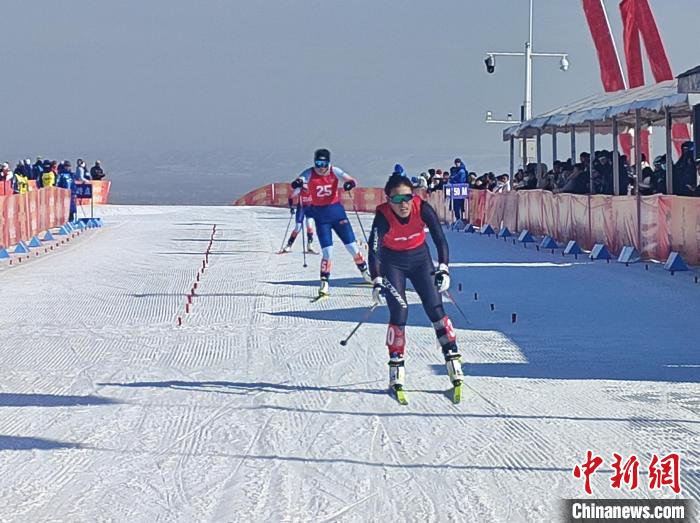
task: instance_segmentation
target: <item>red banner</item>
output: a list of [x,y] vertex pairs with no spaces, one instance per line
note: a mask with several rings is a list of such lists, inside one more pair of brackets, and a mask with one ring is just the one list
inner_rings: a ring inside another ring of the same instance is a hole
[[601,78],[605,92],[612,92],[625,89],[623,74],[621,65],[619,61],[602,0],[582,0],[584,12],[588,23],[596,50],[600,68]]

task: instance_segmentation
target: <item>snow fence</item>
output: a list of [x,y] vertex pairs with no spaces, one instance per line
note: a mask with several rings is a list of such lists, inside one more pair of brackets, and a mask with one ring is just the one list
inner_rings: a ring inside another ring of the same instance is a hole
[[67,221],[69,215],[71,194],[69,190],[55,187],[50,187],[19,194],[11,194],[3,197],[0,192],[0,248],[6,248],[17,244],[21,241],[30,241],[32,237],[44,231],[54,227],[59,227]]
[[[550,236],[562,244],[575,239],[583,248],[590,249],[597,243],[604,243],[616,257],[624,246],[633,246],[646,258],[666,260],[672,251],[678,252],[691,264],[700,264],[700,198],[659,195],[641,197],[641,212],[638,218],[636,196],[622,196],[557,194],[540,190],[515,191],[500,193],[471,190],[465,208],[471,223],[478,227],[489,223],[496,231],[506,226],[510,231],[527,230],[536,235]],[[287,200],[292,191],[288,183],[276,183],[257,188],[236,201],[233,205],[287,206]],[[353,210],[353,200],[357,211],[374,212],[376,206],[385,201],[382,188],[358,188],[350,194],[341,191],[343,205],[348,210]],[[428,193],[419,191],[437,210],[442,221],[453,222],[449,202],[441,192]],[[641,226],[641,246],[639,243]]]
[[692,264],[700,264],[700,199],[687,197],[659,195],[641,197],[641,209],[638,217],[636,196],[626,196],[555,194],[539,189],[496,194],[484,191],[474,191],[470,194],[469,215],[472,222],[478,225],[487,223],[497,230],[504,226],[513,231],[527,230],[536,235],[549,236],[560,242],[575,240],[586,249],[591,249],[597,242],[606,245],[609,251],[617,256],[624,246],[633,246],[646,258],[666,260],[672,251],[680,252],[685,260]]

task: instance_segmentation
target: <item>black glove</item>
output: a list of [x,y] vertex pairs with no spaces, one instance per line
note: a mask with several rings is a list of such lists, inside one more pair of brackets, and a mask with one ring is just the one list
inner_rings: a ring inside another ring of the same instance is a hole
[[299,189],[303,188],[304,182],[305,181],[301,178],[297,178],[291,183],[291,187],[294,189]]
[[290,211],[291,214],[295,214],[295,209],[292,198],[288,198],[288,204]]
[[347,191],[351,191],[356,185],[355,181],[351,180],[347,180],[343,185],[344,190]]

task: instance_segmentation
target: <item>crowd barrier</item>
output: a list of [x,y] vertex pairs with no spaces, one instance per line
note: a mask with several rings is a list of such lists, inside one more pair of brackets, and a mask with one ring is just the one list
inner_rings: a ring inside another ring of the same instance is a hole
[[613,255],[618,255],[623,246],[634,246],[646,258],[666,260],[671,251],[678,251],[690,264],[700,264],[700,199],[687,197],[659,195],[641,197],[641,208],[638,216],[636,196],[624,196],[556,194],[540,190],[530,190],[496,194],[483,191],[472,191],[473,197],[483,211],[478,217],[496,229],[504,226],[513,231],[527,230],[536,235],[548,235],[559,241],[576,240],[583,248],[590,249],[595,243],[604,243]]
[[[666,260],[671,251],[678,251],[689,264],[700,264],[700,198],[659,195],[641,197],[640,219],[638,217],[636,196],[622,196],[557,194],[541,190],[513,191],[505,193],[471,190],[465,207],[470,223],[478,227],[489,223],[496,230],[504,226],[513,231],[527,230],[536,235],[548,235],[560,242],[575,240],[584,248],[589,249],[596,243],[604,243],[613,255],[618,255],[623,246],[634,246],[647,258]],[[234,202],[234,205],[263,205],[284,207],[291,192],[289,183],[268,184],[251,192]],[[347,210],[353,210],[353,198],[357,211],[374,212],[377,205],[385,201],[382,188],[358,188],[352,191],[352,200],[349,193],[342,192],[342,203]],[[451,223],[454,219],[450,204],[441,191],[428,194],[421,191],[422,196],[432,203],[443,222]],[[641,225],[641,246],[639,241]]]
[[[94,204],[107,204],[109,199],[109,193],[111,186],[111,180],[98,180],[100,181],[82,182],[77,183],[92,183],[93,201]],[[0,182],[0,196],[12,195],[13,193],[12,182]],[[37,190],[38,188],[35,180],[29,180],[28,184],[31,191]],[[79,198],[76,202],[80,205],[90,205],[90,199]]]
[[[233,205],[259,205],[281,207],[288,207],[288,198],[291,196],[292,190],[289,183],[275,183],[263,186],[250,192],[233,202]],[[379,188],[361,188],[359,187],[350,192],[341,191],[341,202],[346,210],[356,210],[362,212],[374,212],[377,206],[385,201],[383,189]]]
[[29,241],[34,236],[45,230],[63,225],[68,219],[70,207],[70,190],[53,187],[39,189],[22,194],[0,195],[0,248],[5,248],[23,241]]
[[[94,180],[96,181],[84,182],[79,183],[90,183],[92,186],[92,200],[95,205],[102,204],[108,204],[109,197],[109,193],[111,186],[111,180]],[[90,199],[82,198],[77,198],[77,205],[90,205]]]

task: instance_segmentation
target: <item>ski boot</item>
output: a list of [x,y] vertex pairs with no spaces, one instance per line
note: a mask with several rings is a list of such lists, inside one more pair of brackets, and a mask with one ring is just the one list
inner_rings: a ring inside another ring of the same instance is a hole
[[457,385],[462,383],[464,379],[464,375],[462,369],[461,360],[461,356],[458,354],[446,356],[446,364],[448,375],[450,380],[453,385]]
[[390,357],[389,366],[389,385],[399,403],[404,405],[407,404],[407,400],[405,396],[404,386],[405,382],[405,373],[404,360],[402,356],[393,352]]
[[462,386],[464,379],[464,375],[462,370],[461,357],[455,346],[454,350],[445,353],[445,358],[446,366],[449,378],[453,386],[452,396],[452,400],[455,404],[460,403]]
[[325,297],[330,295],[329,284],[328,280],[326,279],[322,279],[318,293],[319,297]]
[[291,252],[292,246],[288,244],[283,248],[281,252],[283,253],[287,253]]

